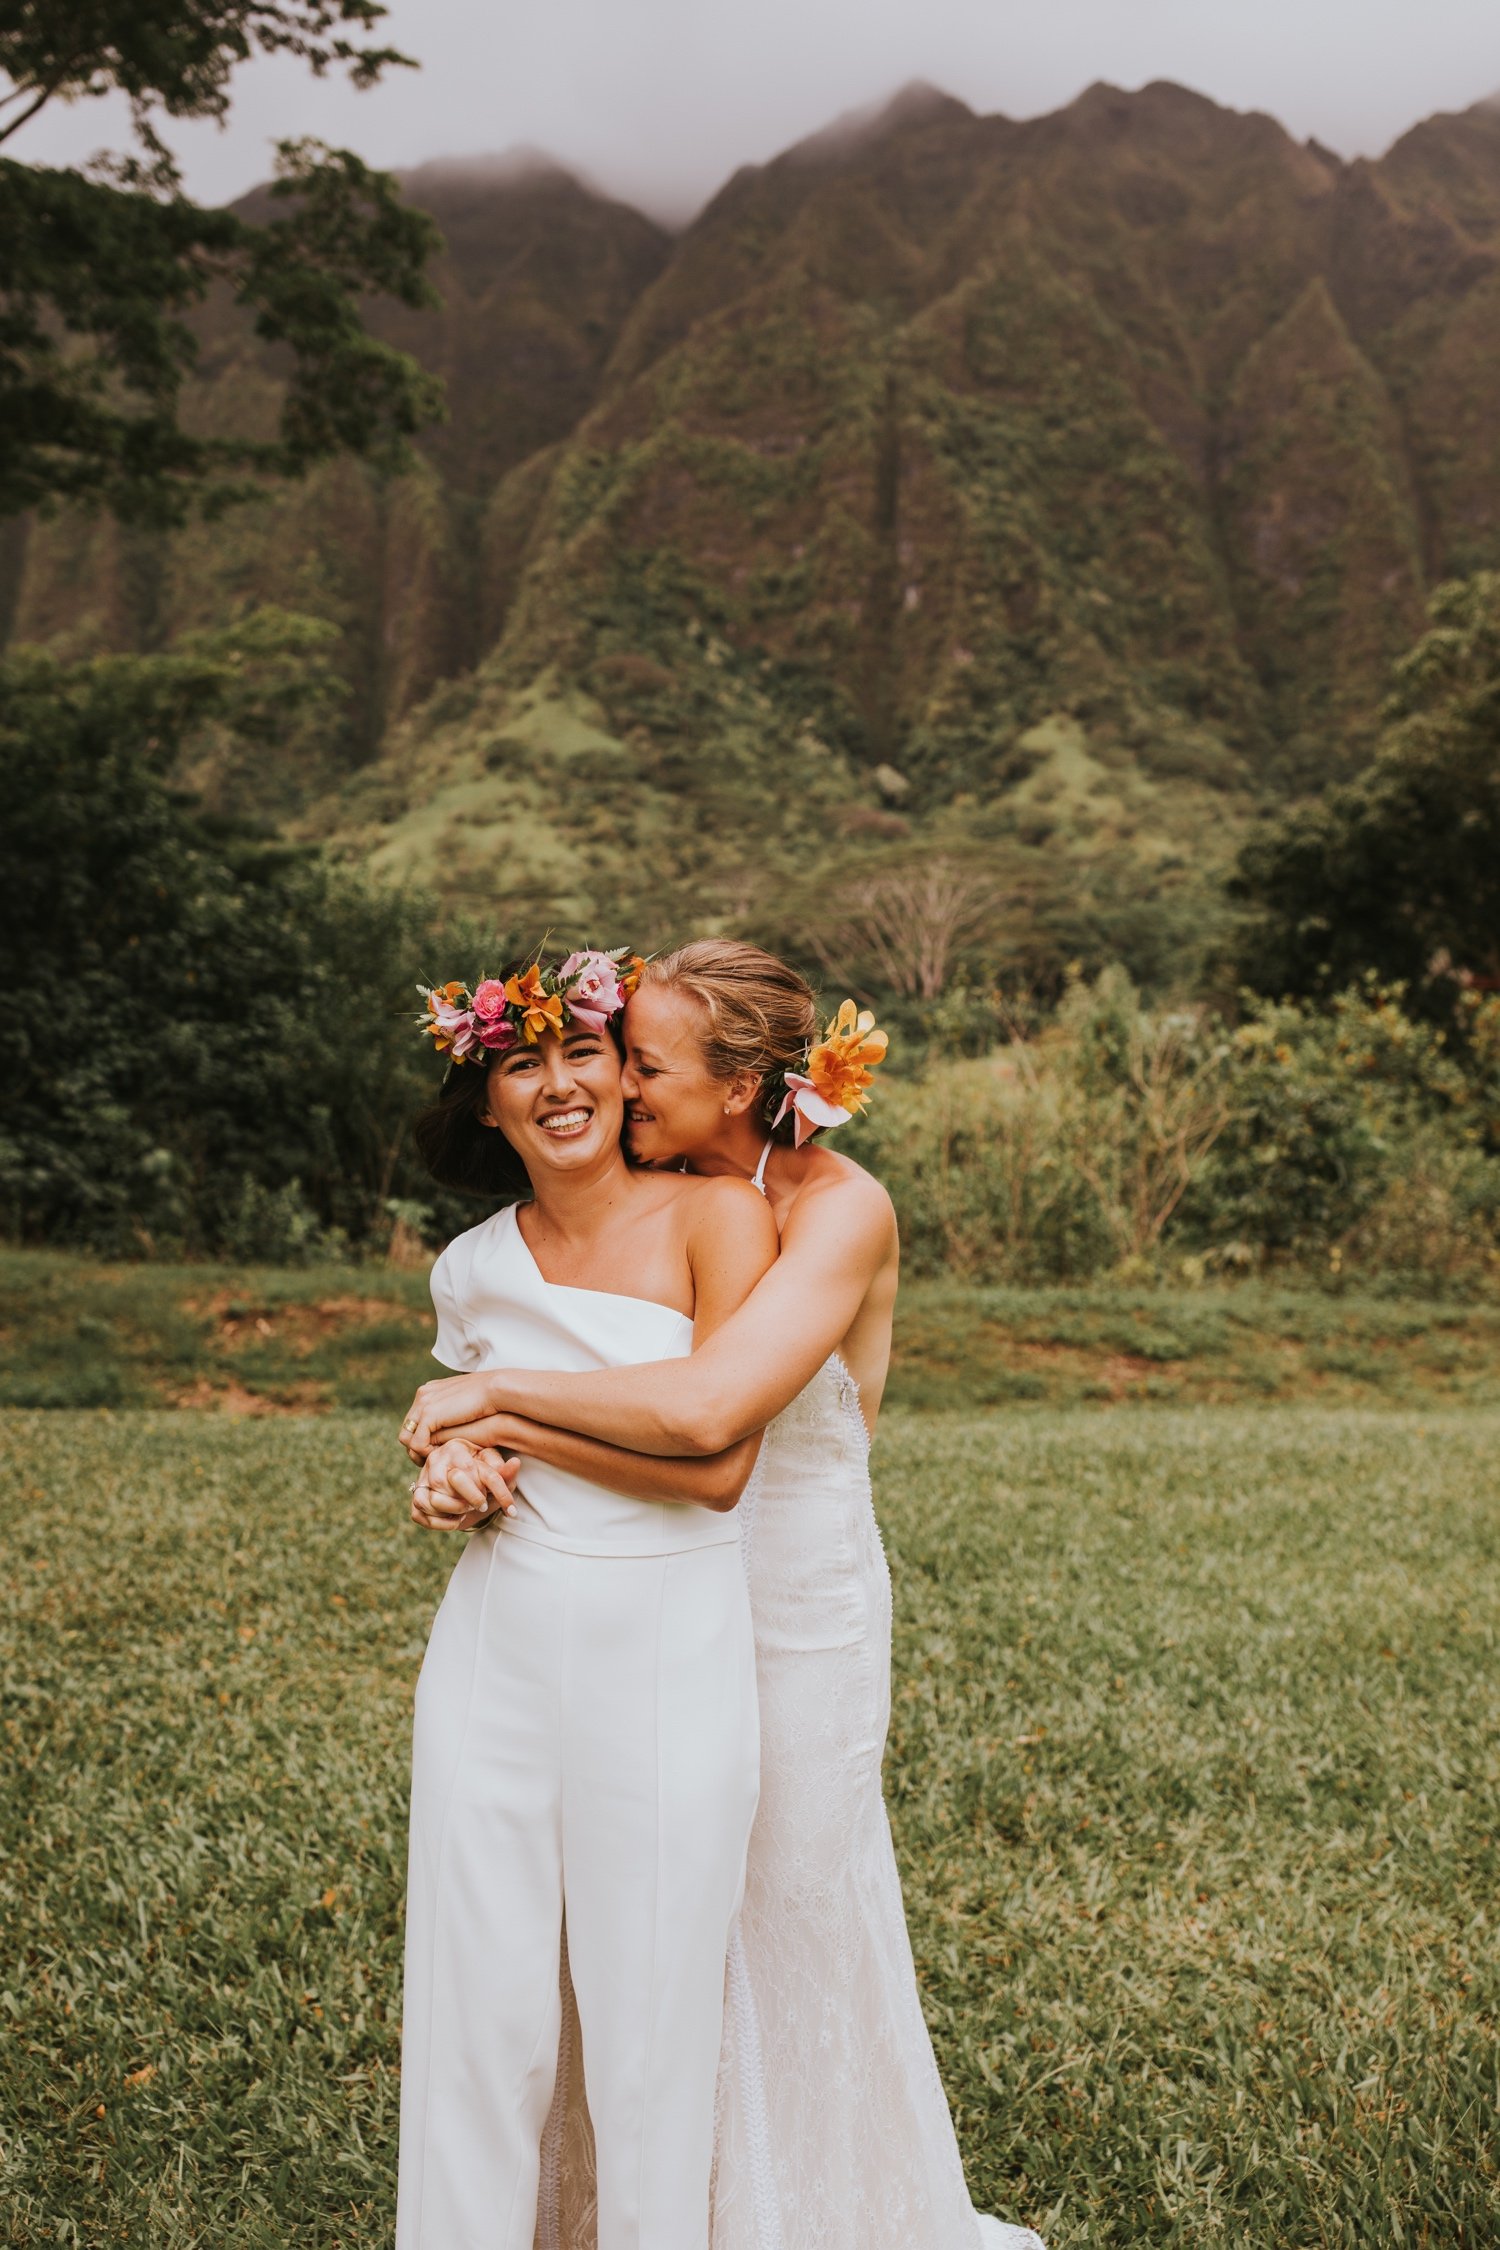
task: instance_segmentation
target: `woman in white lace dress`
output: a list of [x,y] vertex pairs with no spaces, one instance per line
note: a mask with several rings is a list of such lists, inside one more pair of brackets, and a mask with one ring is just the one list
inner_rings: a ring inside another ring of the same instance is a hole
[[[833,1120],[802,1072],[815,1031],[814,998],[803,980],[772,956],[728,941],[704,941],[650,963],[626,1014],[629,1139],[636,1161],[752,1179],[768,1198],[780,1229],[781,1257],[739,1312],[687,1360],[574,1376],[507,1370],[423,1387],[416,1401],[418,1450],[445,1437],[428,1478],[484,1502],[464,1470],[465,1448],[524,1444],[538,1421],[655,1456],[712,1455],[764,1425],[763,1451],[740,1510],[756,1648],[763,1766],[738,1936],[731,1945],[711,2233],[713,2250],[1041,2250],[1035,2234],[974,2213],[921,2007],[880,1778],[890,1701],[890,1582],[869,1493],[868,1445],[888,1369],[899,1248],[886,1192],[855,1164],[823,1145],[794,1145],[812,1122]],[[589,2135],[575,2078],[550,2123],[553,2191],[538,2250],[583,2250],[592,2240]],[[857,1091],[860,1025],[847,1023],[845,1083]]]

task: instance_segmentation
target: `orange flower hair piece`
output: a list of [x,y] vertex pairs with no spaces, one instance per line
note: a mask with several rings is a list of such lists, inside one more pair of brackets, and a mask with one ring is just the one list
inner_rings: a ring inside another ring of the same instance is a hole
[[523,1038],[528,1043],[535,1043],[547,1030],[560,1037],[564,1027],[564,1005],[561,995],[547,993],[544,988],[540,963],[535,963],[520,976],[513,976],[504,981],[504,994]]
[[779,1124],[790,1109],[794,1117],[795,1145],[799,1147],[817,1130],[835,1128],[866,1108],[874,1070],[886,1059],[889,1035],[876,1027],[873,1014],[846,998],[821,1038],[810,1047],[801,1072],[785,1072],[783,1097],[770,1123]]

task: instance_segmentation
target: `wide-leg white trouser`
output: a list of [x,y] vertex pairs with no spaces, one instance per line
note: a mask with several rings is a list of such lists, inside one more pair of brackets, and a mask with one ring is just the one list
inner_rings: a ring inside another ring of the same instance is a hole
[[556,2077],[560,2026],[560,1949],[564,1919],[598,2162],[598,2250],[706,2250],[726,1954],[758,1791],[758,1735],[749,1601],[737,1542],[660,1555],[576,1555],[493,1530],[471,1539],[439,1609],[417,1690],[411,1814],[397,2250],[532,2250],[541,2144]]

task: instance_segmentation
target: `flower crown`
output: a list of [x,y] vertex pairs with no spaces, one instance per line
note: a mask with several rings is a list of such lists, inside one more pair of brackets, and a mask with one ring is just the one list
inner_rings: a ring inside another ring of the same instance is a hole
[[503,979],[483,978],[471,989],[460,981],[417,989],[428,1005],[417,1025],[454,1064],[485,1063],[521,1044],[535,1044],[546,1031],[561,1037],[570,1023],[601,1034],[633,993],[645,963],[625,949],[576,951],[555,967],[536,960],[522,972]]
[[816,1130],[836,1128],[867,1107],[873,1072],[886,1057],[889,1035],[876,1027],[872,1012],[857,1010],[854,1000],[846,998],[820,1039],[809,1046],[800,1071],[786,1070],[775,1075],[764,1112],[773,1129],[792,1111],[796,1147],[800,1147]]

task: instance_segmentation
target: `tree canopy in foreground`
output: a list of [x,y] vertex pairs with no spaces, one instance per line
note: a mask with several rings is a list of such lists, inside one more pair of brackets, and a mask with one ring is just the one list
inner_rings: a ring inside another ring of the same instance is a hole
[[[186,196],[162,130],[165,120],[224,117],[234,69],[255,55],[296,54],[318,75],[342,67],[363,87],[408,58],[364,39],[386,11],[370,0],[3,0],[0,28],[0,516],[56,499],[102,503],[127,520],[166,524],[245,489],[250,477],[294,473],[336,451],[396,459],[405,439],[440,412],[440,388],[408,357],[369,335],[359,314],[362,295],[381,291],[413,306],[432,301],[423,268],[437,237],[430,219],[402,203],[395,182],[350,153],[307,140],[278,143],[269,223],[199,206]],[[265,344],[284,347],[286,385],[275,431],[198,429],[184,406],[198,351],[191,316],[212,290],[226,290]],[[47,104],[96,98],[123,93],[131,109],[135,149],[78,169],[29,166],[8,148]]]

